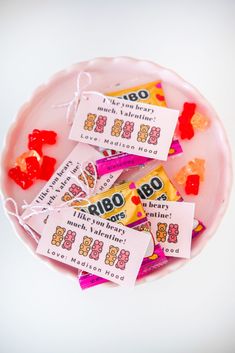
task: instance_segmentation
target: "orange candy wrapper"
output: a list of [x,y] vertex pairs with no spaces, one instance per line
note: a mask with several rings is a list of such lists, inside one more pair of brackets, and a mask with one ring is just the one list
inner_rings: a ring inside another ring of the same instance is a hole
[[145,84],[140,85],[126,89],[123,89],[118,91],[106,93],[107,96],[111,96],[121,98],[135,102],[140,102],[148,104],[151,104],[159,106],[166,107],[166,103],[164,93],[162,87],[161,81],[157,80],[159,81],[156,81]]

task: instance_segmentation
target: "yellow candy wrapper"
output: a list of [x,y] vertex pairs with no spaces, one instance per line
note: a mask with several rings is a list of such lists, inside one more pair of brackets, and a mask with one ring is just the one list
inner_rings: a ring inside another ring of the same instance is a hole
[[148,104],[151,104],[159,106],[166,107],[166,103],[164,93],[162,87],[161,81],[157,80],[159,81],[156,81],[145,84],[140,85],[126,89],[121,90],[113,92],[106,93],[107,96],[111,96],[121,98],[132,101],[133,102],[140,102]]
[[[167,201],[183,201],[183,199],[168,177],[163,167],[164,166],[159,166],[143,177],[136,182],[135,183],[138,190],[139,196],[143,199]],[[194,225],[192,233],[193,238],[197,236],[203,232],[206,228],[204,224],[200,220],[194,219]]]
[[[139,271],[138,278],[142,278],[167,263],[167,259],[164,254],[164,253],[159,244],[155,245],[153,236],[150,230],[150,224],[147,218],[139,196],[134,182],[126,183],[113,188],[101,194],[97,194],[89,199],[90,203],[84,210],[85,211],[115,222],[121,223],[126,226],[141,231],[149,231],[152,237],[148,248]],[[83,271],[79,276],[79,282],[83,290],[93,286],[106,282],[107,280],[92,274]]]
[[171,182],[166,173],[163,167],[161,165],[156,168],[140,179],[135,183],[138,190],[138,193],[141,199],[157,200],[166,201],[180,201],[182,198],[177,190]]
[[150,224],[148,220],[139,195],[136,186],[134,182],[130,182],[112,188],[102,193],[97,194],[89,198],[87,204],[87,201],[75,201],[70,204],[74,207],[79,206],[80,210],[97,216],[108,220],[112,222],[116,222],[128,227],[136,229],[136,230],[150,232],[152,239],[148,247],[147,251],[146,256],[152,255],[154,248],[154,239],[151,233]]
[[[86,203],[82,209],[84,211],[89,213],[106,219],[113,222],[121,223],[122,225],[134,228],[139,225],[147,222],[147,218],[135,185],[133,182],[114,187],[102,193],[97,194],[93,196],[88,199],[89,204]],[[82,202],[73,202],[72,204],[73,206],[80,205],[81,208]]]

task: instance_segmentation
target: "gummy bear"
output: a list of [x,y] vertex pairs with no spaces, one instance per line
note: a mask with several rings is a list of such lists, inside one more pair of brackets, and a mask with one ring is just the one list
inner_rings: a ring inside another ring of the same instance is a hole
[[55,162],[56,164],[56,159],[48,156],[43,156],[40,172],[40,174],[38,178],[44,180],[48,181],[50,179],[54,172]]
[[196,158],[186,163],[188,164],[183,167],[182,167],[176,175],[174,179],[176,180],[178,184],[185,184],[186,180],[188,175],[194,175],[196,174],[200,176],[200,181],[204,181],[205,167],[205,160]]
[[37,151],[40,156],[42,156],[42,147],[43,143],[41,139],[40,132],[39,130],[35,129],[34,129],[32,133],[28,135],[28,146],[29,150],[33,150]]
[[35,150],[40,154],[38,155],[42,155],[42,148],[43,144],[49,144],[51,145],[56,143],[56,139],[57,135],[54,131],[44,130],[42,130],[34,129],[32,133],[28,135],[28,148],[31,150]]
[[26,158],[31,157],[36,157],[39,162],[40,162],[41,157],[40,156],[35,150],[31,150],[26,152],[25,152],[18,157],[16,158],[16,162],[15,164],[20,167],[21,171],[26,172]]
[[186,182],[185,189],[186,194],[191,194],[198,195],[199,189],[200,180],[200,176],[198,175],[188,175],[187,178]]
[[193,160],[189,161],[187,167],[186,165],[187,172],[188,170],[188,175],[192,174],[196,174],[200,176],[200,181],[204,181],[205,167],[205,160],[196,158]]
[[57,135],[54,131],[45,130],[41,130],[40,134],[41,140],[43,143],[52,145],[56,143],[56,139]]
[[200,181],[204,181],[205,177],[204,175],[205,173],[205,160],[203,159],[195,158],[190,161],[182,168],[179,171],[176,175],[174,179],[176,180],[178,184],[185,184],[186,180],[188,175],[196,174],[200,176]]
[[209,119],[205,116],[198,112],[197,112],[192,116],[191,121],[191,123],[193,127],[194,128],[203,131],[208,127],[209,123]]
[[175,176],[174,178],[178,184],[185,184],[187,177],[186,167],[182,167],[179,171]]
[[13,179],[23,190],[28,189],[31,185],[32,187],[33,182],[31,178],[29,177],[27,173],[21,171],[20,167],[18,166],[11,168],[8,172],[9,177]]
[[54,168],[56,161],[56,159],[47,156],[43,156],[42,148],[43,144],[48,144],[52,145],[56,143],[56,139],[57,135],[54,131],[34,129],[28,136],[28,145],[29,151],[22,154],[16,159],[16,167],[12,168],[8,171],[8,175],[19,185],[24,189],[26,189],[32,185],[35,179],[49,180],[54,172]]
[[30,157],[28,157],[25,159],[26,163],[26,168],[27,174],[28,176],[31,180],[39,177],[40,171],[40,164],[37,159],[36,157],[32,156]]
[[194,131],[192,126],[190,122],[189,124],[187,124],[179,125],[180,135],[181,138],[184,139],[188,139],[190,140],[194,135]]
[[194,135],[194,131],[193,127],[191,123],[192,115],[193,117],[196,108],[196,104],[194,103],[189,103],[185,102],[183,108],[183,110],[180,116],[179,117],[179,127],[180,135],[182,139],[191,139]]

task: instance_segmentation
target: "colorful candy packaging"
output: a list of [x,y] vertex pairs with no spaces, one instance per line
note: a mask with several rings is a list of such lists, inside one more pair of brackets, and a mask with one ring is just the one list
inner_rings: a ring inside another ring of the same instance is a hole
[[[167,260],[160,245],[159,244],[155,246],[152,256],[144,258],[139,271],[137,278],[137,280],[142,278],[167,263]],[[79,274],[79,283],[82,289],[87,289],[94,286],[107,282],[107,280],[103,278],[89,273],[83,272]]]
[[[140,179],[135,183],[138,190],[138,193],[141,199],[145,200],[146,199],[152,200],[171,201],[183,201],[183,199],[168,177],[163,167],[161,165],[156,168]],[[194,221],[194,227],[192,233],[192,237],[198,236],[200,234],[205,230],[204,224],[200,221],[196,219]]]
[[[128,168],[147,163],[147,162],[152,160],[151,158],[147,157],[140,156],[132,154],[124,153],[118,153],[107,157],[100,159],[96,161],[97,172],[99,176],[101,176],[105,174],[123,169]],[[182,153],[182,149],[180,145],[178,140],[174,140],[171,145],[168,156],[173,156]]]
[[164,107],[166,107],[166,103],[164,93],[162,87],[161,81],[154,81],[156,82],[152,82],[145,84],[144,84],[129,88],[130,89],[125,89],[113,92],[106,93],[107,96],[110,96],[122,98],[128,100],[135,102],[140,102],[148,104],[152,104]]
[[[104,218],[112,222],[116,222],[128,227],[133,228],[137,230],[144,231],[150,231],[150,226],[147,218],[137,190],[135,184],[131,182],[114,187],[102,193],[97,194],[93,196],[88,199],[89,203],[88,205],[86,200],[83,208],[83,201],[74,201],[71,206],[79,205],[79,209],[83,211],[99,217]],[[148,251],[149,256],[153,253],[153,249],[154,245],[152,244]]]
[[119,170],[132,167],[137,165],[141,165],[148,162],[148,161],[152,160],[151,158],[139,156],[131,154],[125,153],[120,153],[115,155],[100,159],[96,161],[96,165],[98,176],[100,176],[104,175],[108,173],[112,170],[113,171]]
[[[91,214],[107,219],[111,221],[120,223],[128,227],[141,231],[146,231],[150,232],[150,226],[136,188],[135,183],[131,182],[113,188],[103,193],[92,196],[89,200],[90,204],[87,205],[80,209]],[[138,275],[142,277],[146,275],[167,262],[167,260],[160,246],[161,245],[154,245],[154,241],[152,237],[152,241],[148,248],[146,256],[150,256],[144,259]],[[94,275],[82,272],[79,277],[79,281],[82,288],[87,288],[107,281]],[[76,207],[76,202],[72,205]]]
[[[107,96],[117,97],[135,102],[139,102],[149,104],[165,107],[167,106],[166,103],[161,81],[156,81],[121,90],[113,92],[106,93]],[[182,152],[181,145],[177,139],[173,139],[169,152],[169,156],[173,156]]]
[[166,173],[163,167],[161,165],[156,168],[140,179],[135,183],[138,190],[138,193],[141,199],[159,200],[164,201],[178,201],[182,199],[179,193],[171,182]]

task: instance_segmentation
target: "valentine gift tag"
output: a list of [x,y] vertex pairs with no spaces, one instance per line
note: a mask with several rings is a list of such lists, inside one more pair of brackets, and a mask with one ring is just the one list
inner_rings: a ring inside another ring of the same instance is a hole
[[[95,193],[104,191],[110,188],[122,171],[118,171],[104,175],[97,179],[93,164],[98,159],[103,155],[91,146],[84,144],[78,143],[69,155],[56,171],[32,202],[29,207],[22,215],[23,218],[31,214],[33,215],[25,221],[27,224],[40,234],[46,222],[50,211],[41,213],[40,212],[44,207],[54,207],[70,201],[74,198],[79,197],[88,197]],[[33,209],[35,215],[31,213]]]
[[101,94],[91,93],[87,92],[82,95],[70,134],[70,139],[120,151],[161,160],[167,160],[168,155],[174,132],[178,118],[179,112],[175,110],[148,104],[137,102],[130,102],[123,99],[106,97]]
[[80,211],[76,211],[70,207],[53,213],[50,217],[45,227],[37,248],[37,253],[77,268],[99,276],[124,286],[133,286],[135,282],[142,261],[151,237],[149,233],[145,232],[140,232],[95,216]]
[[143,202],[146,214],[151,224],[151,229],[154,236],[161,246],[164,251],[166,256],[169,256],[183,258],[190,258],[191,246],[192,233],[194,218],[194,204],[186,202],[158,201],[147,200]]

